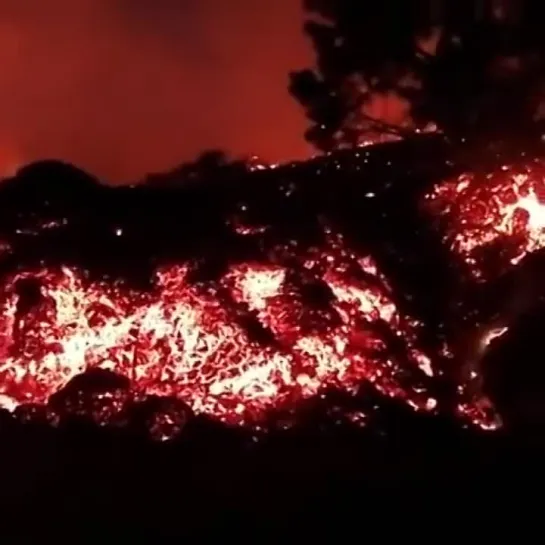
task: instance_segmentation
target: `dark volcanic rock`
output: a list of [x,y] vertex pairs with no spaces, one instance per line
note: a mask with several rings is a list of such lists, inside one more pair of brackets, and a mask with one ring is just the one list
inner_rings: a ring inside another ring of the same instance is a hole
[[131,407],[129,419],[132,428],[154,439],[162,441],[174,438],[179,436],[193,416],[192,410],[182,401],[176,398],[168,397],[161,397],[160,396],[147,396],[141,401],[136,403]]
[[484,358],[483,366],[485,389],[505,422],[506,427],[510,430],[523,432],[532,436],[541,436],[545,441],[545,366],[543,362],[543,341],[545,333],[545,309],[541,306],[532,312],[528,312],[501,337],[493,343]]
[[75,417],[93,420],[99,425],[118,424],[122,423],[124,410],[131,396],[130,381],[126,378],[104,369],[94,368],[73,378],[63,389],[51,396],[48,406],[64,418],[71,418]]

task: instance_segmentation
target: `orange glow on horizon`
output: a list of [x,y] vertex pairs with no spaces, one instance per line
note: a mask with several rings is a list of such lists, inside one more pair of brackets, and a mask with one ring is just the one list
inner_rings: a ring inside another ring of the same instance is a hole
[[23,3],[9,0],[0,6],[0,57],[3,66],[0,76],[0,102],[3,111],[0,142],[7,144],[5,152],[0,144],[0,175],[10,174],[14,167],[12,150],[17,150],[17,165],[47,158],[65,159],[107,180],[115,182],[140,180],[146,173],[166,171],[208,149],[223,149],[236,156],[258,155],[269,161],[307,158],[311,150],[302,137],[306,126],[303,111],[287,91],[289,71],[312,65],[312,53],[302,31],[301,3],[288,0],[260,4],[249,0],[197,0],[174,5],[170,2],[111,2],[107,0],[55,0],[47,4],[34,0]]

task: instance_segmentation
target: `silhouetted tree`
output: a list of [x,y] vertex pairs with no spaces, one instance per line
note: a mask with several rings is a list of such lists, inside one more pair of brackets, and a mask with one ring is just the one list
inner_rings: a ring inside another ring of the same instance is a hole
[[378,2],[362,2],[358,0],[303,0],[308,17],[304,27],[314,46],[317,58],[316,68],[291,73],[290,92],[304,107],[312,124],[305,137],[321,150],[354,146],[372,132],[402,134],[434,124],[445,132],[456,136],[522,134],[537,127],[545,70],[545,35],[542,26],[545,4],[537,0],[384,0]]

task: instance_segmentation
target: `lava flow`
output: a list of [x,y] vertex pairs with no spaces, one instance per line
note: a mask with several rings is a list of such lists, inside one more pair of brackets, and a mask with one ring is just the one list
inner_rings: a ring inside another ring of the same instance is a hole
[[[360,257],[346,248],[341,237],[329,233],[325,247],[304,251],[288,267],[279,263],[233,264],[217,284],[190,281],[190,265],[167,266],[157,271],[154,288],[148,292],[135,292],[120,284],[88,281],[84,273],[68,268],[19,273],[6,280],[2,290],[2,301],[0,390],[5,406],[47,402],[51,395],[63,388],[73,377],[91,368],[107,369],[130,379],[134,394],[170,396],[180,399],[196,413],[204,413],[227,423],[257,422],[275,409],[293,406],[329,387],[352,391],[368,380],[382,394],[402,399],[417,410],[434,411],[437,402],[422,385],[434,375],[432,359],[417,346],[418,322],[398,313],[388,284],[369,257]],[[22,311],[17,285],[30,279],[38,284],[38,301]],[[391,341],[402,345],[402,351],[391,351]]]
[[445,241],[465,262],[476,279],[486,279],[488,275],[485,270],[486,249],[494,248],[500,260],[491,271],[498,273],[508,267],[516,265],[528,254],[545,246],[545,203],[541,201],[545,191],[545,166],[540,160],[534,160],[521,167],[504,166],[497,171],[479,175],[468,173],[457,178],[438,184],[431,193],[426,196],[426,206],[440,218],[446,218]]
[[480,308],[470,308],[469,330],[465,324],[463,335],[470,339],[471,348],[462,350],[464,371],[475,382],[477,391],[481,389],[483,372],[481,364],[493,341],[507,333],[513,324],[539,301],[541,276],[540,256],[534,261],[524,258],[545,247],[545,166],[541,160],[536,159],[517,166],[506,165],[482,174],[468,173],[436,185],[430,193],[425,196],[424,208],[431,213],[444,236],[443,241],[466,266],[467,280],[480,288],[491,285],[493,294],[501,293],[501,297],[492,296],[496,301],[486,301],[490,308],[480,317]]
[[[455,354],[457,346],[445,346],[439,355],[419,343],[424,325],[397,309],[395,294],[371,257],[358,254],[347,246],[342,236],[325,229],[323,244],[300,251],[296,244],[270,250],[262,260],[231,263],[218,279],[203,281],[194,274],[195,262],[160,267],[149,291],[136,291],[123,282],[92,281],[84,270],[68,268],[19,271],[4,279],[0,291],[0,362],[0,400],[7,409],[47,404],[84,372],[95,369],[108,370],[125,379],[128,391],[99,394],[100,405],[90,417],[101,424],[110,424],[131,400],[160,396],[229,424],[256,424],[278,411],[295,408],[303,401],[332,388],[354,394],[363,382],[372,385],[380,394],[401,400],[418,411],[435,412],[441,402],[435,398],[434,380],[443,373],[445,362]],[[519,263],[524,256],[545,246],[545,208],[539,198],[545,187],[545,167],[537,160],[523,168],[505,167],[486,175],[466,175],[438,184],[425,199],[426,210],[431,211],[445,233],[444,241],[467,266],[468,278],[480,283]],[[471,394],[464,382],[453,386],[459,397],[453,408],[457,415],[484,428],[494,427],[496,421],[480,392]],[[486,329],[480,350],[487,348],[490,338],[506,331]],[[250,230],[240,235],[262,236]]]

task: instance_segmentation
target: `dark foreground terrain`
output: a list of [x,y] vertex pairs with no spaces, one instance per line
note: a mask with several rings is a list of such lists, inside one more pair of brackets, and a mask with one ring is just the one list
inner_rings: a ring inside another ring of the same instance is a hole
[[398,421],[393,432],[378,434],[304,431],[271,438],[259,445],[243,447],[220,430],[189,445],[148,443],[81,429],[62,433],[41,429],[4,432],[2,496],[3,532],[22,542],[38,542],[48,538],[77,544],[90,538],[103,539],[146,537],[151,542],[166,542],[175,536],[213,536],[218,539],[259,535],[264,532],[279,539],[302,533],[313,540],[327,530],[339,532],[337,539],[348,540],[356,533],[385,532],[392,536],[437,534],[435,523],[452,525],[456,530],[488,525],[491,518],[510,513],[509,517],[531,516],[543,486],[542,449],[511,439],[472,437],[437,422],[418,423],[414,418]]

